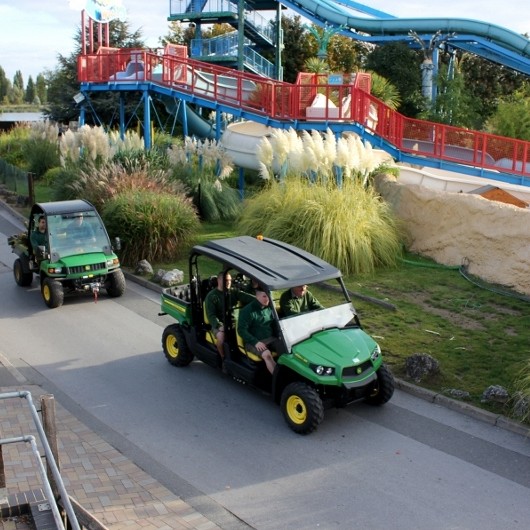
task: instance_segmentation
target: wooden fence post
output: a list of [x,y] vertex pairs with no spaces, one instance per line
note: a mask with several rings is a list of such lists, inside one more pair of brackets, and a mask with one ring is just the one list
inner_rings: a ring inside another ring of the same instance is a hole
[[[48,394],[40,396],[41,407],[43,423],[43,428],[49,445],[59,471],[60,473],[60,465],[58,451],[57,434],[55,401],[53,395]],[[54,477],[51,471],[52,470],[47,462],[47,474],[55,500],[59,497],[59,491]]]
[[34,180],[34,173],[29,172],[27,173],[28,189],[28,196],[29,206],[31,207],[35,202]]

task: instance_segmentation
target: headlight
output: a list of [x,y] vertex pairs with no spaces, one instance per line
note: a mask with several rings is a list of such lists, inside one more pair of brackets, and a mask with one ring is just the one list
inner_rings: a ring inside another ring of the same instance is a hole
[[377,343],[376,346],[372,352],[370,356],[371,359],[374,363],[381,355],[381,350],[379,345]]
[[311,364],[310,366],[313,371],[318,375],[332,376],[335,372],[335,370],[333,367],[329,367],[321,365],[315,365]]
[[113,258],[115,259],[111,259],[107,260],[107,268],[119,265],[119,259],[117,258]]
[[62,273],[62,267],[49,267],[48,270],[48,274],[58,274]]

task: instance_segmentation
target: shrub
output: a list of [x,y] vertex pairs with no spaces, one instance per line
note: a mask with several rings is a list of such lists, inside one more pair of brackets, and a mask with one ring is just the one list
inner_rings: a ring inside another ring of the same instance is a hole
[[102,212],[102,216],[110,236],[114,237],[119,236],[122,242],[120,257],[123,264],[133,266],[143,259],[153,262],[169,262],[179,257],[182,250],[186,248],[199,229],[199,222],[197,214],[190,200],[182,195],[175,195],[158,191],[129,189],[118,193],[105,203]]
[[46,139],[34,138],[27,141],[25,151],[25,157],[27,170],[35,174],[37,178],[42,177],[49,169],[60,166],[60,157],[57,142],[51,142]]
[[372,272],[376,267],[395,266],[401,251],[401,240],[397,223],[388,206],[371,187],[365,188],[360,181],[347,180],[341,188],[332,183],[310,183],[295,177],[289,177],[282,183],[271,181],[270,187],[247,201],[238,225],[240,232],[255,236],[259,234],[287,242],[306,250],[337,266],[344,274]]
[[184,145],[174,145],[168,150],[168,154],[172,168],[173,179],[183,182],[189,190],[189,194],[202,219],[209,221],[228,220],[234,219],[241,213],[241,202],[239,192],[228,185],[225,179],[229,177],[233,170],[232,163],[217,143],[206,140],[202,142],[196,142],[190,138],[186,138]]

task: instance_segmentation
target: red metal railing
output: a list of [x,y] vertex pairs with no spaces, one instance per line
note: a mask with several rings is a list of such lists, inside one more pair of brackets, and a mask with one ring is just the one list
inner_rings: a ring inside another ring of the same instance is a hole
[[335,122],[354,121],[383,138],[403,152],[511,173],[522,177],[530,176],[530,142],[523,141],[406,117],[393,110],[361,88],[369,86],[365,78],[351,78],[342,84],[327,84],[325,78],[312,74],[301,76],[295,85],[187,58],[184,47],[173,46],[158,54],[140,50],[104,48],[96,54],[81,55],[78,60],[78,77],[80,82],[103,83],[116,83],[149,81],[209,100],[242,109],[278,120],[319,121]]

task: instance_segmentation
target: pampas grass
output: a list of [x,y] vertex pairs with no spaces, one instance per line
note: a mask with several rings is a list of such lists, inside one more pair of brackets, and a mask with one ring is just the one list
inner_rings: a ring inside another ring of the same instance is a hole
[[237,227],[240,231],[254,236],[259,234],[287,242],[311,252],[341,269],[344,274],[373,272],[376,267],[389,267],[395,265],[402,249],[398,226],[388,206],[371,187],[365,188],[361,182],[354,180],[345,181],[342,188],[337,187],[334,182],[309,184],[305,181],[291,176],[283,182],[271,181],[267,190],[248,200]]

